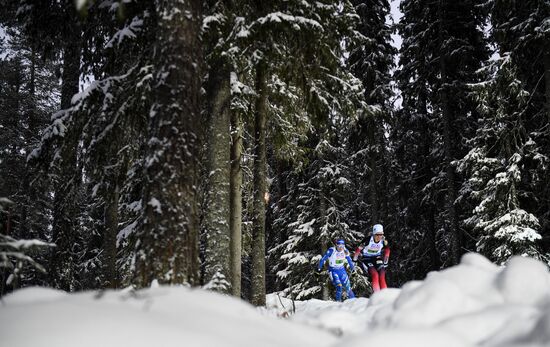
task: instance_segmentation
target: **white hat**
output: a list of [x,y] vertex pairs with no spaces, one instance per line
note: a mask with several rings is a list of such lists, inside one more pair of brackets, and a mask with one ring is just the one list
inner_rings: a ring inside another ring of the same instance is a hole
[[373,235],[375,235],[379,234],[384,235],[383,226],[380,224],[375,224],[373,227]]

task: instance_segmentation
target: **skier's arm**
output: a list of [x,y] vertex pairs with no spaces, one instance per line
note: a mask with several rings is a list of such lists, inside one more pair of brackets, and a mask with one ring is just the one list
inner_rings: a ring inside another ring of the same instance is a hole
[[333,253],[333,249],[331,248],[329,248],[321,259],[319,264],[318,266],[318,270],[320,270],[322,269],[325,262],[332,254]]
[[383,255],[384,255],[383,260],[385,265],[387,265],[389,260],[390,254],[390,248],[387,241],[384,242],[384,246]]
[[353,258],[354,261],[357,261],[358,257],[358,256],[362,250],[364,248],[360,246],[358,247],[357,247],[354,253]]
[[351,271],[354,271],[355,266],[350,256],[348,255],[347,254],[346,259],[347,261]]

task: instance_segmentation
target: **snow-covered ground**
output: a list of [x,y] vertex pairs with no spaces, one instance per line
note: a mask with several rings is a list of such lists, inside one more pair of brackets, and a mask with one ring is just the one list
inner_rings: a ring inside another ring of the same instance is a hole
[[515,257],[504,267],[498,267],[476,254],[467,254],[460,265],[440,272],[430,273],[424,281],[409,282],[401,289],[388,289],[375,294],[371,299],[359,298],[340,303],[312,300],[294,303],[275,294],[269,295],[267,309],[257,309],[239,300],[202,290],[179,287],[160,287],[138,291],[126,290],[70,294],[43,288],[27,288],[6,296],[0,306],[0,346],[28,346],[285,346],[315,347],[338,346],[362,347],[366,346],[449,347],[483,346],[516,347],[550,347],[550,275],[545,264],[531,259]]

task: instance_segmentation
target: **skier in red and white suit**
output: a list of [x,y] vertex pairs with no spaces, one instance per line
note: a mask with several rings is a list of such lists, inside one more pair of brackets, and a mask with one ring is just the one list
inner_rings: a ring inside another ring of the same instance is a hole
[[382,289],[387,288],[386,280],[385,276],[390,254],[390,249],[387,241],[385,240],[383,227],[380,223],[373,226],[372,235],[366,245],[358,247],[354,253],[353,260],[356,261],[361,253],[361,258],[359,262],[362,269],[370,275],[374,292],[378,292]]

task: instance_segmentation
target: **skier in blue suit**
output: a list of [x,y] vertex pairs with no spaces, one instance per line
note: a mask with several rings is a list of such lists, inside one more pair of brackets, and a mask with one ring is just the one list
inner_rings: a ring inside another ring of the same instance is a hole
[[332,247],[328,249],[320,261],[316,271],[321,272],[325,261],[329,260],[329,276],[333,284],[336,288],[336,301],[342,301],[342,288],[345,288],[348,298],[354,298],[355,296],[351,288],[351,284],[344,265],[345,265],[346,260],[352,272],[355,267],[350,257],[349,251],[345,248],[345,244],[344,240],[338,240],[336,243],[336,247]]

